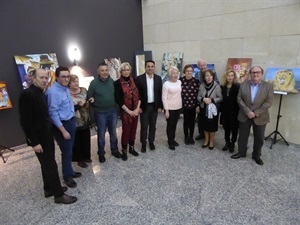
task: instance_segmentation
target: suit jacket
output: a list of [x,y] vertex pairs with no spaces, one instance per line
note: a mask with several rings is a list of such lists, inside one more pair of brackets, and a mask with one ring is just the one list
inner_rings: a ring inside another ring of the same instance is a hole
[[[147,106],[148,101],[147,88],[147,80],[145,72],[144,74],[140,75],[136,78],[136,85],[139,91],[139,97],[141,102],[141,106],[142,111],[145,111]],[[162,109],[163,108],[162,97],[162,80],[160,76],[155,74],[153,75],[154,83],[154,105],[156,109],[160,108]]]
[[267,82],[262,80],[261,82],[254,101],[252,104],[251,99],[251,81],[246,81],[241,84],[238,95],[237,99],[240,109],[238,116],[238,120],[241,122],[245,122],[249,119],[248,118],[247,114],[251,111],[255,113],[254,123],[257,125],[264,125],[268,123],[270,121],[268,109],[271,107],[273,99],[273,84]]

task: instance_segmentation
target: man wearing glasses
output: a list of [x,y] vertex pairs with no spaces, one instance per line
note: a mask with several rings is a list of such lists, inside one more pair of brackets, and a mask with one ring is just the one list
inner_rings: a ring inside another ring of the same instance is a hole
[[74,189],[77,185],[73,179],[81,176],[82,174],[78,172],[74,172],[72,166],[72,149],[73,149],[76,126],[74,115],[74,107],[72,98],[70,94],[68,86],[70,79],[70,73],[67,67],[60,66],[55,70],[56,80],[46,93],[48,103],[49,113],[50,118],[53,125],[53,130],[54,136],[61,150],[62,154],[62,166],[63,178],[67,186]]
[[247,150],[248,138],[250,133],[251,125],[253,128],[253,134],[254,138],[252,158],[258,165],[263,165],[263,162],[260,157],[261,155],[261,148],[264,142],[264,136],[266,125],[270,121],[268,109],[271,107],[273,98],[273,84],[267,82],[262,80],[263,74],[263,70],[260,66],[256,66],[251,68],[249,72],[250,74],[251,80],[243,82],[240,87],[237,99],[240,109],[238,116],[239,126],[238,153],[231,156],[232,159],[237,159],[242,157],[246,157]]

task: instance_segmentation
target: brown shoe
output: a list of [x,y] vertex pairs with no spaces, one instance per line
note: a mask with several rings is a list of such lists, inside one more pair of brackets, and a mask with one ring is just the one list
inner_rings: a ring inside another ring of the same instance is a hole
[[73,196],[70,196],[66,194],[65,194],[60,197],[56,197],[54,198],[54,202],[58,204],[62,203],[63,204],[71,204],[77,201],[77,198]]
[[87,163],[83,161],[79,161],[78,164],[79,167],[86,168],[88,167]]

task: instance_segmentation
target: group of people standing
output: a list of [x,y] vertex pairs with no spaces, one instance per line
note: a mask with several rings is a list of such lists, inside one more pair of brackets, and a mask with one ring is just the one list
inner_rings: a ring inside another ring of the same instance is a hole
[[[169,79],[163,84],[160,76],[155,74],[155,62],[149,59],[145,64],[145,73],[134,79],[131,75],[131,65],[126,62],[120,65],[120,78],[115,81],[109,76],[108,67],[104,62],[99,64],[97,70],[98,75],[91,83],[88,90],[79,86],[79,78],[75,75],[71,75],[67,67],[60,66],[56,70],[56,82],[46,91],[49,75],[44,69],[36,69],[33,73],[33,84],[21,94],[19,102],[20,118],[21,125],[25,133],[28,145],[33,147],[41,166],[44,185],[45,197],[54,196],[55,203],[69,204],[76,202],[77,198],[64,193],[68,188],[61,186],[54,154],[55,150],[54,137],[62,151],[62,171],[65,184],[73,189],[77,185],[74,179],[83,175],[79,172],[75,172],[72,167],[72,161],[77,161],[79,166],[85,169],[91,161],[90,124],[91,120],[89,111],[89,107],[93,107],[94,117],[97,127],[97,138],[99,162],[105,163],[105,134],[108,129],[111,153],[115,158],[121,158],[126,161],[129,153],[135,156],[139,155],[135,148],[135,143],[138,119],[140,115],[140,134],[141,152],[146,153],[148,143],[150,150],[155,150],[155,135],[158,112],[163,112],[167,123],[166,130],[169,149],[174,150],[180,144],[175,140],[176,129],[180,114],[184,115],[183,127],[184,133],[184,144],[189,145],[195,145],[194,135],[195,119],[197,117],[199,135],[196,140],[204,139],[202,148],[214,149],[214,141],[215,133],[218,129],[219,113],[221,113],[220,122],[223,126],[225,131],[225,145],[222,150],[233,152],[239,131],[238,147],[239,151],[230,158],[236,159],[246,156],[248,139],[251,127],[253,125],[254,141],[252,158],[260,165],[264,164],[260,158],[266,124],[270,121],[268,110],[272,104],[273,92],[273,86],[262,80],[263,71],[262,67],[252,67],[249,72],[251,80],[238,84],[235,71],[230,70],[225,73],[221,87],[216,72],[207,69],[205,60],[199,60],[198,65],[200,70],[194,78],[193,74],[194,70],[192,65],[186,65],[183,70],[184,76],[179,78],[179,69],[171,66],[168,71]],[[122,122],[121,153],[118,148],[118,140],[116,130],[119,115]]]

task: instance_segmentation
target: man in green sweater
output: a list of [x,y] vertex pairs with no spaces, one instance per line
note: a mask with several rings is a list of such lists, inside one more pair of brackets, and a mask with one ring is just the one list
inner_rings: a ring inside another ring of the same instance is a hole
[[117,158],[121,158],[121,155],[118,150],[118,142],[117,138],[116,129],[118,117],[118,110],[117,105],[115,101],[114,88],[114,81],[110,76],[108,72],[108,66],[104,63],[99,63],[97,71],[98,77],[93,80],[90,85],[88,90],[87,97],[91,103],[93,103],[95,114],[95,119],[98,127],[97,132],[98,148],[99,162],[104,164],[105,160],[105,133],[107,128],[110,136],[110,142],[112,155]]

